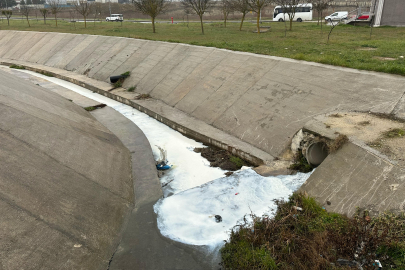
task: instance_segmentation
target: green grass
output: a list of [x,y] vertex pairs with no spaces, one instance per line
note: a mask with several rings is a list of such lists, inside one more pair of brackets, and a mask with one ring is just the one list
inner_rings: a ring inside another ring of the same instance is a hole
[[126,90],[129,92],[134,92],[136,90],[136,86],[132,86]]
[[[174,24],[160,23],[156,25],[157,33],[153,34],[151,25],[127,22],[120,24],[102,22],[94,24],[90,23],[86,29],[83,23],[76,23],[76,30],[72,23],[59,20],[57,28],[51,20],[45,26],[42,21],[32,21],[30,28],[25,21],[11,21],[9,27],[4,19],[0,25],[0,29],[5,30],[11,29],[18,30],[53,32],[64,32],[68,33],[116,36],[173,42],[221,48],[232,50],[284,57],[339,66],[397,74],[405,75],[405,60],[398,57],[405,55],[405,27],[386,27],[374,28],[371,40],[369,27],[342,25],[337,26],[333,31],[329,44],[326,43],[329,26],[323,26],[323,30],[315,23],[293,23],[293,31],[287,31],[287,37],[284,37],[284,23],[263,23],[264,26],[272,26],[270,31],[259,35],[252,32],[255,28],[254,24],[246,22],[242,30],[238,31],[239,23],[228,23],[226,29],[221,21],[210,24],[205,24],[205,35],[201,35],[200,23],[189,23],[189,27],[184,23]],[[393,61],[383,61],[374,57],[386,57],[398,59]],[[366,47],[374,48],[377,50],[357,50]]]
[[294,163],[290,165],[289,169],[294,170],[300,172],[307,173],[313,170],[313,167],[309,164],[307,160],[304,156],[301,151],[298,151],[297,155],[294,158]]
[[24,66],[14,65],[14,64],[10,66],[10,68],[17,69],[25,69],[25,67]]
[[243,166],[244,163],[242,159],[238,157],[234,156],[231,156],[229,160],[233,163],[238,167],[239,167],[239,168]]
[[51,73],[44,71],[38,73],[40,73],[41,74],[49,77],[53,77],[55,76]]
[[83,108],[87,111],[93,111],[97,109],[96,107],[91,106]]

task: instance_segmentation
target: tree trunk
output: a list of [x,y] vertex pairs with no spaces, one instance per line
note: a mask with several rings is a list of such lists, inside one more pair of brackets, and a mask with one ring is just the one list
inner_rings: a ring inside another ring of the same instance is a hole
[[322,16],[323,18],[322,14],[322,10],[321,12],[321,34],[323,31],[323,21]]
[[245,14],[244,12],[241,20],[240,28],[240,32],[241,31],[244,20],[245,16]]
[[30,28],[30,25],[29,20],[27,15],[26,20],[27,18],[27,22]]
[[44,16],[44,24],[46,24],[46,20]]
[[290,18],[290,29],[288,30],[292,31],[292,23],[293,19]]
[[9,25],[9,18],[7,18],[8,22],[8,27]]
[[57,16],[55,12],[55,16],[56,28],[57,26]]
[[85,29],[86,27],[86,17],[84,15]]
[[202,33],[204,36],[204,31],[203,24],[202,15],[200,15],[200,20]]
[[224,16],[224,26],[226,29],[226,24],[227,18],[226,11],[223,12]]
[[260,14],[261,10],[259,8],[257,15],[257,31],[259,35],[260,33],[260,24],[259,26],[260,20]]
[[152,21],[153,33],[155,33],[155,18],[154,17],[150,17],[152,18]]

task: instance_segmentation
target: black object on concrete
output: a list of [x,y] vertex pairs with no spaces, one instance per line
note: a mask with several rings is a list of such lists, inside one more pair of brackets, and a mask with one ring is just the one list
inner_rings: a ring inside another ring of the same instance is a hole
[[124,79],[128,77],[127,76],[119,75],[115,76],[110,76],[110,81],[111,83],[115,83],[119,81],[120,79]]

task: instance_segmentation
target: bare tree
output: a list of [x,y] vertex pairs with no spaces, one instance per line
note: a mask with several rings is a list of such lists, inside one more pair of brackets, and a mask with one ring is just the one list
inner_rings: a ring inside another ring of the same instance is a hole
[[[292,29],[292,23],[294,19],[295,15],[295,14],[299,8],[303,8],[305,7],[299,7],[297,6],[301,4],[306,1],[308,0],[274,0],[274,1],[277,5],[281,6],[283,13],[288,15],[290,23],[290,32]],[[308,7],[310,6],[306,7],[306,8],[310,8]]]
[[74,8],[77,12],[83,16],[85,24],[85,29],[87,25],[87,23],[86,25],[87,19],[92,9],[93,2],[89,2],[86,0],[78,0],[77,2],[73,2]]
[[44,19],[44,24],[46,24],[46,18],[49,12],[49,10],[45,8],[41,8],[43,9],[39,9],[40,12]]
[[12,15],[12,11],[10,10],[2,10],[2,15],[3,15],[7,18],[8,24],[9,27],[9,20]]
[[62,5],[60,1],[61,0],[51,0],[47,3],[49,4],[51,13],[55,16],[55,20],[56,26],[57,28],[57,14],[61,12],[62,10]]
[[234,10],[242,13],[242,17],[240,26],[239,30],[241,31],[244,20],[245,17],[248,12],[252,10],[251,9],[248,3],[248,0],[232,0],[233,11]]
[[330,22],[331,26],[331,30],[330,30],[328,35],[327,44],[329,44],[330,36],[335,27],[339,24],[339,22],[335,22],[335,23],[332,21]]
[[155,19],[158,15],[162,13],[167,9],[169,1],[165,0],[132,0],[136,10],[146,15],[150,16],[152,21],[153,33],[155,33]]
[[27,5],[26,4],[22,5],[20,3],[20,11],[22,15],[26,17],[27,22],[30,28],[29,17],[28,19],[29,15],[29,14],[31,10],[31,8]]
[[[187,18],[187,27],[189,27],[189,15],[190,15],[194,12],[189,8],[184,8],[184,14]],[[184,21],[184,15],[183,17],[183,23]]]
[[204,34],[203,21],[203,17],[204,13],[208,11],[212,4],[212,1],[210,0],[181,0],[182,4],[185,9],[189,9],[192,10],[199,16],[201,25],[202,34]]
[[323,11],[327,9],[329,6],[332,0],[312,0],[313,9],[317,11],[318,15],[318,26],[320,21],[321,23],[321,30],[322,32],[323,15]]
[[231,4],[230,0],[220,0],[220,3],[219,3],[221,11],[224,17],[224,25],[226,28],[226,24],[229,13],[232,12],[233,8],[232,4]]
[[263,8],[270,4],[271,0],[248,0],[248,3],[252,11],[256,12],[257,14],[257,31],[259,35],[260,33],[260,19],[261,13]]
[[94,28],[95,26],[96,19],[99,19],[99,15],[101,14],[102,8],[102,4],[100,2],[96,2],[93,4],[94,16]]

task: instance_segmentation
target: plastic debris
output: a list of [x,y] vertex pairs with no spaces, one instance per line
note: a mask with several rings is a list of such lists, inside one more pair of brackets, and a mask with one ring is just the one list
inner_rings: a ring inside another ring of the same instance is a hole
[[303,211],[303,208],[295,206],[292,207],[298,211]]
[[167,155],[167,151],[160,147],[156,145],[160,152],[160,157],[156,162],[156,168],[159,170],[167,170],[171,168],[173,166],[169,165],[168,164]]
[[235,193],[235,195],[238,195],[240,193]]
[[215,215],[215,221],[218,223],[222,222],[222,217],[219,215]]

